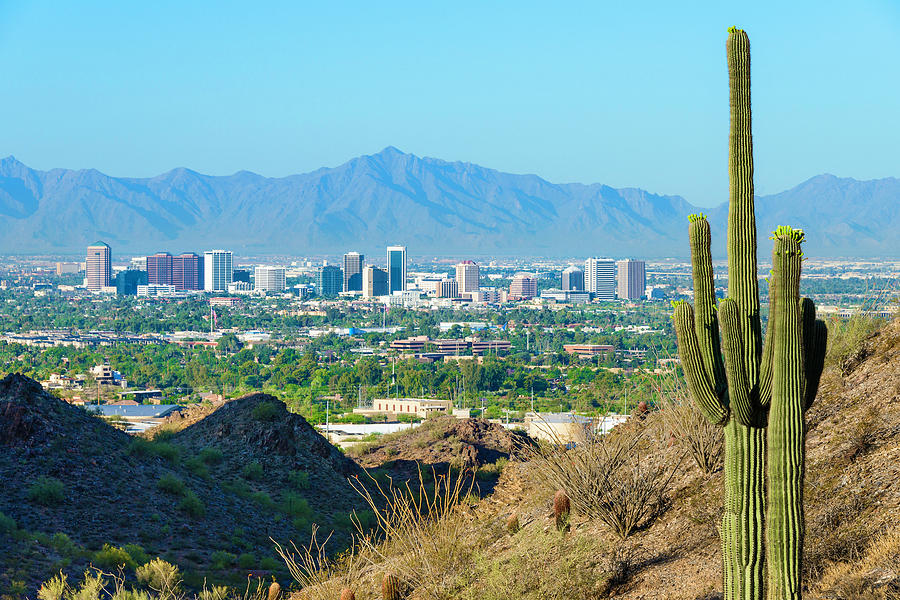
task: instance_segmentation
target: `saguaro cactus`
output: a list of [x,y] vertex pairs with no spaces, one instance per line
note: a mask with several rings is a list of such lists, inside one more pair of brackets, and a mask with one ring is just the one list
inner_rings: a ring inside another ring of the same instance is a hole
[[[805,435],[804,412],[816,394],[824,360],[826,328],[823,322],[816,320],[812,301],[798,298],[803,232],[782,226],[775,231],[774,265],[769,292],[770,311],[764,347],[762,341],[757,269],[750,98],[750,64],[749,41],[745,32],[731,27],[727,44],[731,115],[729,169],[730,191],[727,241],[729,274],[728,298],[716,305],[710,246],[710,227],[704,215],[691,215],[689,231],[692,258],[695,308],[686,303],[676,303],[674,318],[682,364],[691,394],[707,419],[725,428],[725,508],[722,525],[724,597],[730,600],[754,600],[763,598],[763,523],[764,519],[768,544],[769,598],[799,598],[803,533],[802,491]],[[766,466],[768,477],[768,515],[765,500]]]
[[769,411],[767,473],[768,477],[767,556],[769,579],[768,597],[772,599],[799,599],[801,595],[802,553],[804,534],[803,486],[805,458],[805,413],[815,397],[823,367],[827,335],[827,330],[823,321],[816,321],[814,303],[809,298],[799,299],[799,285],[802,257],[801,247],[804,237],[803,231],[780,226],[774,233],[773,268],[772,282],[777,300],[777,307],[770,319],[774,324],[772,396]]
[[764,381],[772,376],[763,355],[762,341],[757,271],[750,94],[750,66],[749,39],[744,31],[732,27],[726,44],[729,75],[731,122],[729,140],[729,175],[730,189],[727,243],[728,252],[729,296],[717,308],[710,247],[711,239],[710,226],[704,215],[691,215],[689,230],[694,288],[694,307],[686,303],[676,304],[674,317],[680,355],[688,386],[696,403],[708,420],[724,427],[725,447],[725,509],[722,524],[724,599],[729,600],[749,600],[763,598],[763,536],[765,505],[765,429],[766,413],[762,396],[772,387]]

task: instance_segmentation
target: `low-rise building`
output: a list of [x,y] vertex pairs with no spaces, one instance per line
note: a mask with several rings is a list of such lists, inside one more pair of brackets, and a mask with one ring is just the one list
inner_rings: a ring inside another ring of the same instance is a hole
[[610,345],[596,344],[565,344],[563,347],[566,352],[570,354],[576,354],[581,358],[598,356],[602,355],[606,355],[614,353],[614,347]]
[[386,414],[395,416],[404,414],[426,419],[430,414],[441,413],[449,413],[452,408],[452,402],[447,400],[420,398],[382,398],[373,400],[371,408],[360,408],[354,409],[354,413],[361,414]]

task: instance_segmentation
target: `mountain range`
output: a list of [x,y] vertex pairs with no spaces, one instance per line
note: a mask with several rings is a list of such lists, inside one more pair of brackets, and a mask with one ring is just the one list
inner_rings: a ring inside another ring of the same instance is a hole
[[[535,175],[510,174],[472,164],[420,157],[389,147],[376,154],[357,157],[340,166],[277,179],[243,171],[227,176],[208,176],[181,167],[152,178],[111,177],[96,170],[35,170],[11,157],[0,160],[0,252],[10,254],[82,254],[86,245],[100,238],[110,244],[115,254],[196,251],[222,246],[241,254],[336,254],[355,249],[380,256],[386,244],[406,244],[411,255],[468,255],[686,257],[687,214],[706,211],[714,225],[715,254],[723,255],[727,202],[708,210],[693,205],[680,196],[660,195],[636,188],[615,188],[601,184],[551,183]],[[900,256],[900,178],[861,181],[827,175],[816,176],[784,192],[756,198],[761,252],[766,252],[767,232],[784,223],[807,230],[806,254],[818,257]]]

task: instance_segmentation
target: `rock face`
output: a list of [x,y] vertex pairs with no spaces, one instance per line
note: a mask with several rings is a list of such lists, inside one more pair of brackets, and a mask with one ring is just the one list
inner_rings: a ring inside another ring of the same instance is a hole
[[451,417],[436,417],[428,420],[418,427],[398,435],[389,436],[386,440],[372,444],[358,458],[359,463],[366,467],[376,467],[389,462],[398,463],[418,463],[424,466],[447,467],[451,465],[469,469],[476,469],[513,456],[520,445],[530,443],[529,438],[521,433],[508,431],[501,426],[483,419],[458,419]]
[[[75,580],[106,542],[115,545],[140,544],[150,556],[163,556],[213,583],[233,576],[237,562],[212,570],[212,554],[218,550],[238,555],[252,552],[257,562],[269,557],[269,564],[281,564],[271,541],[308,540],[310,523],[317,522],[326,532],[337,529],[329,547],[337,551],[349,536],[349,511],[362,508],[362,501],[346,479],[362,471],[354,463],[331,446],[301,417],[289,414],[275,397],[258,394],[228,402],[209,415],[159,443],[133,438],[79,407],[72,406],[45,392],[36,381],[13,373],[0,382],[0,514],[0,589],[7,589],[12,581],[24,581],[31,598],[41,582],[54,574],[63,558],[70,580]],[[66,534],[80,550],[73,553],[49,540],[57,533]],[[35,490],[49,482],[54,494],[38,494]],[[185,507],[184,499],[196,496],[195,511]],[[15,529],[7,526],[9,519],[15,521]]]
[[[282,178],[268,178],[246,172],[217,178],[181,168],[147,179],[109,177],[95,170],[34,170],[10,157],[0,160],[0,252],[46,252],[83,254],[86,245],[101,238],[117,252],[197,251],[226,244],[236,252],[288,254],[341,253],[353,248],[369,253],[396,242],[398,233],[415,254],[547,255],[684,256],[687,214],[707,211],[715,228],[724,231],[727,203],[713,209],[701,209],[676,196],[655,194],[636,188],[617,189],[599,184],[555,184],[533,175],[508,174],[473,164],[418,157],[389,147],[376,154],[358,157],[340,166]],[[864,181],[821,175],[778,195],[758,198],[757,207],[761,244],[768,254],[768,233],[783,223],[808,230],[807,251],[814,256],[898,255],[894,238],[900,226],[900,179]],[[713,249],[716,254],[724,253],[724,245]]]

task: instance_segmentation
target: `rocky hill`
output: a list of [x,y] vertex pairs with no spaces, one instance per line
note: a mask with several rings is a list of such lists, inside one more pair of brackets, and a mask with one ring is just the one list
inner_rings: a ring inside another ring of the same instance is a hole
[[[340,253],[353,249],[380,256],[385,245],[403,241],[413,254],[544,255],[684,256],[687,214],[707,211],[715,227],[724,230],[726,204],[710,210],[697,208],[679,196],[656,194],[635,188],[616,189],[602,184],[552,183],[534,175],[508,174],[474,164],[414,156],[389,147],[379,153],[355,158],[340,166],[282,178],[268,178],[246,171],[218,178],[181,168],[147,179],[110,177],[95,170],[34,170],[11,157],[0,160],[0,225],[6,233],[0,241],[0,252],[38,252],[83,254],[86,245],[102,238],[117,252],[196,251],[224,245],[240,253]],[[808,229],[808,251],[815,256],[897,255],[896,233],[900,228],[900,179],[864,181],[821,175],[783,193],[758,199],[758,222],[763,233],[787,223]],[[717,254],[725,253],[723,242],[714,248]]]
[[275,397],[258,394],[229,402],[204,419],[175,434],[167,432],[153,440],[130,437],[80,408],[69,405],[44,392],[34,380],[11,374],[0,383],[0,502],[0,594],[12,591],[26,592],[32,597],[40,581],[61,568],[75,577],[90,563],[113,569],[125,551],[128,564],[140,562],[142,556],[161,556],[181,567],[190,586],[198,589],[204,582],[245,583],[247,570],[273,573],[286,578],[283,564],[277,556],[270,539],[307,541],[312,521],[337,530],[334,546],[346,543],[351,526],[348,512],[363,505],[346,480],[359,469],[330,445],[300,416],[290,415]]

